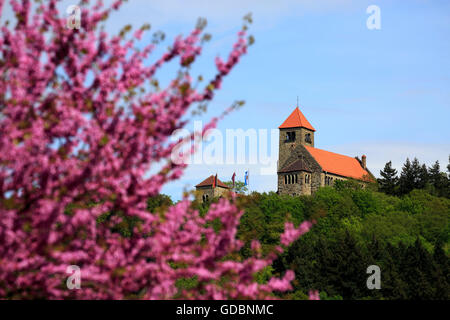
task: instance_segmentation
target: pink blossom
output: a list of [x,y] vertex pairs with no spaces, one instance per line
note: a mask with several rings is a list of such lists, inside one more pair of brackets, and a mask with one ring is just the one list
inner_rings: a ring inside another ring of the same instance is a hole
[[309,291],[309,300],[320,300],[319,292],[316,290],[313,290]]
[[[31,12],[30,1],[12,1],[12,8],[21,21],[13,28],[0,26],[0,48],[2,56],[0,86],[0,220],[0,298],[97,299],[170,299],[176,296],[189,299],[205,299],[270,298],[272,291],[288,291],[295,274],[289,270],[282,279],[274,278],[261,285],[254,281],[254,274],[272,263],[276,256],[275,252],[261,258],[260,244],[252,243],[255,256],[240,262],[228,258],[239,251],[243,243],[235,237],[242,212],[230,200],[222,199],[203,216],[185,199],[161,213],[147,211],[147,199],[159,193],[164,185],[181,177],[187,165],[170,162],[170,156],[176,145],[168,141],[173,132],[185,126],[191,105],[211,101],[225,78],[247,52],[246,32],[240,31],[227,59],[215,59],[218,71],[204,88],[195,88],[189,67],[201,53],[201,30],[195,29],[186,37],[178,37],[168,51],[148,65],[148,56],[156,46],[150,42],[139,50],[134,43],[143,33],[138,29],[130,39],[109,35],[100,29],[103,18],[121,6],[122,0],[115,1],[110,8],[104,8],[101,2],[88,10],[83,7],[83,22],[79,32],[65,27],[65,14],[59,12],[56,0],[42,2],[39,11]],[[154,74],[164,65],[178,60],[185,75],[160,89]],[[79,290],[69,290],[64,286],[69,265],[79,265],[85,285]],[[309,230],[311,223],[305,221],[297,230],[290,223],[281,237],[281,244],[287,245]],[[193,277],[199,281],[197,287],[179,292],[177,280]],[[227,110],[206,124],[204,130],[214,127],[231,110]],[[223,227],[216,232],[209,224],[218,217]],[[119,225],[130,233],[126,236],[116,232]],[[148,90],[148,82],[156,86],[158,90]]]
[[285,230],[283,234],[281,236],[281,243],[286,246],[288,245],[297,239],[311,228],[312,224],[312,223],[308,221],[304,221],[306,222],[301,223],[299,227],[295,228],[293,224],[290,222],[286,222],[285,225]]

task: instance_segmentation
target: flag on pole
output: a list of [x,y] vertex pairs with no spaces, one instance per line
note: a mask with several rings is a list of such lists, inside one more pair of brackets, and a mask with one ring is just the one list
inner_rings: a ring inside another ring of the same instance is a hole
[[244,180],[244,184],[246,187],[249,183],[249,170],[248,170],[246,171],[245,172]]
[[231,179],[232,179],[232,184],[234,190],[235,184],[235,176],[236,176],[235,172],[234,172]]

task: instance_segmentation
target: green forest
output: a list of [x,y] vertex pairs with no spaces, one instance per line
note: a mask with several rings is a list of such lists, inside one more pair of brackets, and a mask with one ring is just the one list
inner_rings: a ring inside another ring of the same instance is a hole
[[[240,253],[243,258],[251,255],[250,244],[252,239],[257,239],[262,243],[263,252],[270,252],[279,242],[280,235],[283,231],[285,221],[291,221],[297,225],[306,220],[315,220],[316,224],[310,231],[295,242],[269,267],[259,277],[261,282],[274,275],[282,275],[288,269],[294,270],[296,275],[293,285],[293,290],[279,297],[286,299],[306,299],[309,289],[319,289],[321,299],[450,299],[449,272],[449,244],[450,220],[449,175],[441,171],[437,162],[429,169],[414,159],[405,163],[400,174],[393,170],[390,161],[381,173],[381,178],[375,183],[364,188],[357,181],[336,181],[334,185],[321,188],[312,196],[282,196],[274,192],[242,194],[236,202],[245,212],[241,219],[238,236],[245,244]],[[378,265],[381,271],[381,289],[367,289],[366,282],[369,276],[366,272],[369,265]],[[168,196],[161,195],[149,201],[149,209],[163,208],[173,203]],[[193,202],[201,212],[207,212],[210,203]],[[180,285],[190,285],[188,280]]]

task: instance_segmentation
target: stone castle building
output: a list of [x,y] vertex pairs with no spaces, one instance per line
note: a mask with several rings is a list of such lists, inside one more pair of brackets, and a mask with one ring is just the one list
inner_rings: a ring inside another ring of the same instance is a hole
[[[376,179],[366,166],[366,156],[362,155],[361,159],[347,156],[320,149],[314,147],[315,138],[314,134],[316,130],[297,107],[279,127],[279,154],[277,174],[278,178],[278,194],[297,195],[312,195],[319,187],[333,185],[336,180],[342,180],[353,179],[359,181],[364,185]],[[230,188],[215,176],[211,175],[203,181],[195,186],[197,200],[207,202],[216,197],[220,197],[227,193]]]
[[279,155],[277,175],[278,175],[278,189],[277,193],[281,194],[298,195],[310,195],[316,191],[321,186],[333,185],[334,181],[339,180],[346,180],[350,178],[360,181],[364,184],[375,179],[366,166],[366,156],[362,155],[361,159],[355,158],[319,149],[314,147],[314,133],[316,131],[297,107],[279,128]]
[[195,186],[196,190],[196,197],[198,201],[207,202],[211,200],[216,197],[220,197],[224,195],[229,189],[229,187],[216,177],[218,176],[211,175],[203,181]]

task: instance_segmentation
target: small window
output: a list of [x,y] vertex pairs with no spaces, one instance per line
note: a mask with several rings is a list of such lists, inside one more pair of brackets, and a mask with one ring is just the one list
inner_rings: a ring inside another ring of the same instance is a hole
[[295,132],[287,132],[286,134],[286,138],[285,142],[294,142],[295,140]]
[[308,132],[305,136],[305,142],[310,143],[312,143],[311,136],[310,132],[309,134]]
[[298,176],[296,173],[295,178],[295,182],[297,185],[298,181]]
[[285,175],[284,178],[285,184],[287,184],[287,175]]

